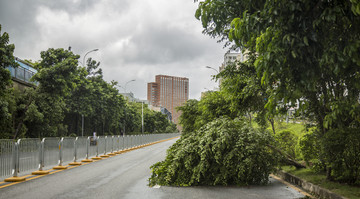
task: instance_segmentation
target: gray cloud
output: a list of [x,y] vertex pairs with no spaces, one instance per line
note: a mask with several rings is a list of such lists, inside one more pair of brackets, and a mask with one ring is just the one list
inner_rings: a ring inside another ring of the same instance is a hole
[[200,92],[206,88],[211,89],[218,84],[211,80],[214,71],[205,68],[206,64],[216,68],[221,64],[225,50],[216,41],[201,33],[202,29],[201,23],[194,18],[195,9],[198,6],[191,1],[175,0],[154,0],[150,1],[136,0],[123,0],[119,1],[107,0],[63,0],[59,1],[39,0],[0,0],[0,22],[2,30],[9,33],[11,42],[16,46],[15,55],[21,58],[36,60],[40,59],[40,52],[49,48],[66,48],[70,45],[74,53],[84,56],[86,52],[99,47],[99,51],[89,54],[94,59],[100,61],[104,73],[104,77],[107,81],[116,80],[122,85],[129,80],[137,79],[127,86],[139,98],[145,99],[147,82],[154,81],[155,75],[162,74],[186,77],[190,78],[190,98],[200,98]]
[[143,27],[141,31],[137,31],[134,35],[124,47],[123,49],[124,59],[125,62],[145,63],[149,64],[168,63],[176,62],[194,59],[200,56],[206,52],[207,44],[196,37],[196,35],[189,33],[189,30],[180,29],[177,27],[172,27],[165,24],[150,24]]

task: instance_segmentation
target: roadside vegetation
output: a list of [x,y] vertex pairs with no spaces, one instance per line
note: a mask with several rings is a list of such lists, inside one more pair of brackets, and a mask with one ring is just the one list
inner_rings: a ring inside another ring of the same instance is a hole
[[350,199],[359,199],[360,197],[360,187],[358,186],[353,186],[345,183],[341,183],[327,180],[326,177],[326,172],[322,171],[317,171],[311,168],[300,169],[296,169],[295,167],[288,166],[284,166],[280,168],[286,172],[290,173],[298,177],[321,187],[329,190],[332,192]]
[[[208,153],[216,154],[221,153],[224,158],[231,154],[242,159],[228,159],[226,163],[234,168],[242,167],[253,168],[258,166],[253,160],[241,161],[249,156],[243,156],[243,145],[236,144],[240,138],[235,136],[226,148],[204,148],[199,140],[206,140],[206,146],[215,146],[222,138],[221,134],[228,131],[219,127],[223,119],[247,122],[239,124],[237,134],[241,135],[248,132],[262,132],[263,136],[271,135],[270,141],[262,146],[267,150],[253,148],[263,155],[270,153],[277,154],[279,167],[292,165],[298,169],[306,168],[315,173],[325,174],[325,181],[350,185],[355,188],[360,185],[360,65],[360,1],[314,1],[310,0],[292,1],[276,1],[254,0],[248,1],[226,0],[201,0],[195,15],[202,23],[204,33],[226,43],[225,46],[243,51],[248,60],[231,64],[213,78],[221,80],[220,91],[209,92],[200,100],[190,100],[183,106],[178,109],[182,111],[180,123],[183,127],[183,135],[169,151],[165,161],[152,165],[153,173],[149,184],[179,185],[218,184],[260,184],[265,181],[246,181],[254,176],[268,175],[267,171],[243,172],[235,169],[233,175],[238,176],[245,181],[234,181],[226,174],[220,183],[216,178],[207,178],[219,175],[229,167],[219,165],[217,160],[207,162],[202,159]],[[289,110],[295,110],[292,118],[305,121],[301,124],[284,124]],[[191,153],[185,150],[187,145],[192,146]],[[180,184],[176,174],[182,174]],[[185,159],[187,155],[199,159]],[[197,168],[209,168],[199,172]],[[212,135],[212,139],[206,139],[207,135]],[[211,171],[212,166],[219,169]],[[242,143],[251,147],[251,143]],[[246,127],[253,129],[248,131]]]
[[[21,90],[13,86],[10,74],[6,67],[10,66],[17,67],[13,54],[15,46],[9,43],[9,36],[6,32],[2,33],[0,25],[0,139],[35,138],[58,136],[82,136],[82,116],[84,120],[84,136],[90,136],[95,132],[99,135],[118,135],[123,133],[130,134],[137,134],[141,132],[141,103],[130,102],[121,95],[116,87],[118,83],[114,81],[106,82],[103,77],[99,62],[91,58],[87,59],[84,66],[78,64],[80,56],[69,50],[50,48],[40,53],[42,59],[35,62],[29,61],[38,71],[31,79],[38,82],[38,86]],[[144,106],[144,133],[172,133],[177,131],[175,124],[168,121],[165,115],[151,110]]]

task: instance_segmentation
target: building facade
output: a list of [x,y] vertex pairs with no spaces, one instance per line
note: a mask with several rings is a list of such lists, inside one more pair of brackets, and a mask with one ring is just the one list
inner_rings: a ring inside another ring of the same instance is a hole
[[[245,51],[244,53],[241,51],[230,51],[226,53],[225,52],[224,58],[224,62],[222,64],[219,68],[219,72],[223,71],[227,66],[234,63],[235,62],[243,62],[247,61],[248,58],[247,53],[249,51]],[[222,78],[220,78],[219,83],[220,86],[222,82]]]
[[150,104],[154,106],[166,108],[171,114],[173,122],[178,123],[178,119],[181,113],[176,111],[176,107],[181,106],[188,100],[189,96],[189,79],[184,77],[179,77],[163,75],[157,75],[155,78],[155,82],[148,83],[148,90],[147,97]]

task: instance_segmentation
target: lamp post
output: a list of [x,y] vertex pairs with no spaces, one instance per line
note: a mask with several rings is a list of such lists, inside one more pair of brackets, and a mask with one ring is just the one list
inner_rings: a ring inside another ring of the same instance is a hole
[[126,88],[128,83],[135,81],[137,80],[134,79],[132,80],[131,80],[125,83],[124,90],[125,88],[125,94],[127,92]]
[[216,71],[216,73],[219,73],[218,70],[217,70],[214,68],[209,66],[205,66],[206,68],[211,69]]
[[[88,54],[95,51],[98,51],[100,49],[94,49],[89,51],[84,55],[82,64],[84,68],[85,60],[85,59],[87,55]],[[84,116],[82,113],[82,138],[84,135]]]
[[[126,106],[124,109],[124,116],[125,114],[124,123],[124,131],[123,136],[125,136],[126,130],[126,120],[127,116],[126,111]],[[124,87],[123,87],[119,85],[117,86],[123,88],[126,96],[126,91],[127,93],[126,88],[128,83],[135,81],[135,79],[131,80],[125,83]]]
[[142,134],[144,134],[144,114],[143,111],[144,113],[143,108],[144,102],[142,102]]
[[98,51],[100,49],[94,49],[89,51],[84,55],[82,64],[84,67],[85,63],[85,59],[87,55],[88,54],[92,52]]

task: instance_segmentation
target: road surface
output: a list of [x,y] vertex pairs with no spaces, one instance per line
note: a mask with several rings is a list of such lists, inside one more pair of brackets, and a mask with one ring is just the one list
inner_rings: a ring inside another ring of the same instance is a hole
[[302,194],[288,186],[272,178],[270,184],[266,186],[256,186],[238,187],[234,186],[228,187],[223,187],[219,186],[215,187],[206,186],[192,187],[147,187],[148,179],[151,173],[149,167],[153,164],[164,159],[166,154],[166,149],[173,144],[175,140],[168,141],[135,150],[102,160],[72,168],[34,179],[29,180],[8,187],[0,188],[0,198],[16,199],[19,198],[52,198],[56,199],[81,198],[98,198],[145,199],[165,199],[172,198],[177,199],[224,198],[255,199],[259,198],[280,199],[303,198]]

